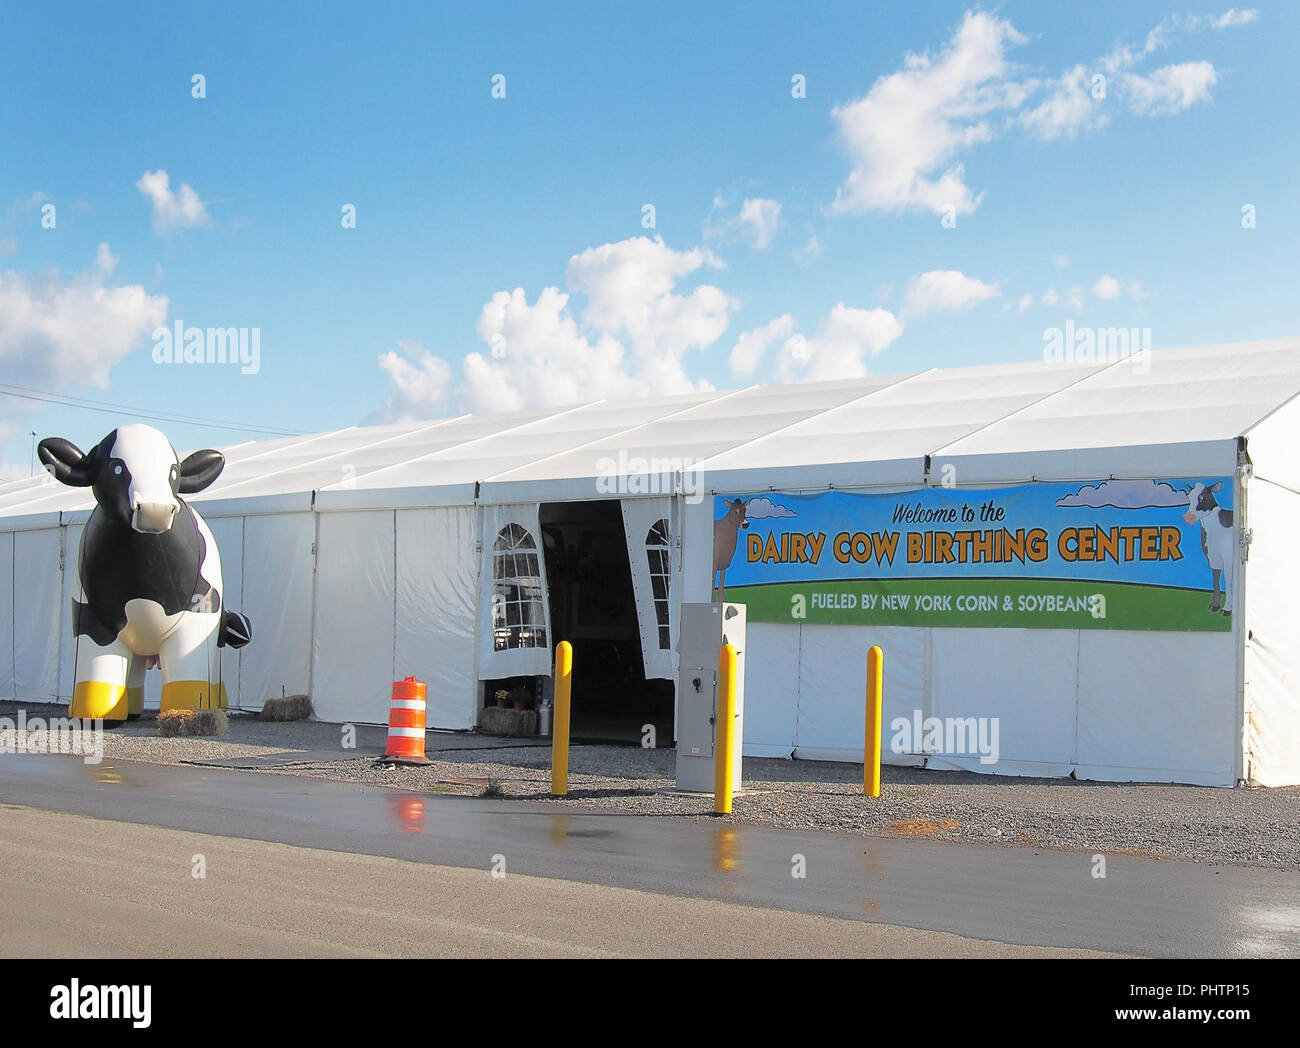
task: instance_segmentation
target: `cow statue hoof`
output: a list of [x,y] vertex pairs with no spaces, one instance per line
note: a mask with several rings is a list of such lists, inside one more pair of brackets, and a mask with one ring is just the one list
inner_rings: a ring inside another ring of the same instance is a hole
[[96,504],[82,535],[78,571],[83,600],[73,600],[73,624],[77,647],[75,681],[69,716],[119,724],[142,714],[145,670],[156,662],[163,676],[161,710],[223,708],[228,704],[221,676],[219,647],[242,647],[252,636],[247,618],[222,608],[222,579],[218,548],[204,520],[178,495],[202,491],[218,478],[225,458],[215,450],[199,450],[181,461],[165,435],[141,423],[115,429],[86,454],[63,438],[45,438],[37,448],[43,465],[62,484],[92,488]]
[[1209,607],[1209,611],[1214,612],[1220,611],[1221,605],[1220,601],[1216,598],[1210,603]]

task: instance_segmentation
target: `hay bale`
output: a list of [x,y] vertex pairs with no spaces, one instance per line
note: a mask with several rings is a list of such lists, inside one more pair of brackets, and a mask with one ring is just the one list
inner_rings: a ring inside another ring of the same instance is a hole
[[226,711],[219,709],[204,709],[202,710],[174,710],[161,712],[158,717],[158,732],[160,737],[179,737],[212,736],[224,734],[229,730],[229,719]]
[[282,722],[308,719],[312,714],[310,697],[305,694],[296,694],[266,700],[260,714],[261,720]]

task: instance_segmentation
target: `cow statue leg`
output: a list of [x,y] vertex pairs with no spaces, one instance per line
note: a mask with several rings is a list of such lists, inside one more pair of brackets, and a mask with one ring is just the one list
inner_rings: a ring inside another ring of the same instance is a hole
[[183,614],[180,622],[163,643],[158,654],[163,681],[160,710],[164,712],[171,710],[222,709],[226,708],[226,694],[220,671],[220,652],[217,644],[221,617],[220,611],[204,612],[189,611]]
[[1223,597],[1221,607],[1221,613],[1225,616],[1231,616],[1232,598],[1234,587],[1235,563],[1230,553],[1225,559],[1222,573],[1223,583]]
[[130,659],[126,685],[127,705],[127,720],[137,720],[143,712],[144,700],[144,683],[147,666],[147,657],[139,655],[135,655]]
[[133,655],[119,636],[106,645],[97,644],[89,635],[81,635],[77,640],[74,692],[69,712],[71,718],[101,719],[108,724],[122,724],[129,717],[128,671]]
[[1221,570],[1212,568],[1212,574],[1213,588],[1212,599],[1208,609],[1212,612],[1218,612],[1222,605],[1222,599],[1220,591],[1220,586]]

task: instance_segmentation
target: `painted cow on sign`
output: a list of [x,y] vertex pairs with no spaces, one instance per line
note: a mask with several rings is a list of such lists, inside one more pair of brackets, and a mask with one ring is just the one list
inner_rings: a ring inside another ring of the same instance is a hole
[[713,568],[714,575],[720,575],[718,584],[719,600],[725,599],[725,572],[734,557],[737,547],[739,530],[749,528],[746,510],[746,503],[738,498],[731,502],[725,502],[729,510],[723,517],[714,522],[713,549],[714,553]]
[[[1200,482],[1188,489],[1188,509],[1183,518],[1189,524],[1200,524],[1202,550],[1206,555],[1212,574],[1213,592],[1209,610],[1230,616],[1236,560],[1235,552],[1233,511],[1221,508],[1214,497],[1221,489],[1222,481],[1207,486]],[[1220,580],[1224,583],[1220,592]]]
[[246,617],[223,609],[221,567],[216,543],[203,520],[179,495],[201,491],[217,480],[225,458],[215,450],[199,450],[181,461],[167,438],[153,427],[134,423],[114,430],[85,454],[62,437],[41,440],[38,453],[46,469],[62,484],[92,488],[97,504],[84,529],[77,568],[84,601],[73,600],[73,622],[77,645],[75,683],[70,715],[119,723],[142,712],[145,668],[156,660],[163,677],[161,710],[221,708],[227,704],[220,669],[220,646],[241,647],[251,639],[251,627]]

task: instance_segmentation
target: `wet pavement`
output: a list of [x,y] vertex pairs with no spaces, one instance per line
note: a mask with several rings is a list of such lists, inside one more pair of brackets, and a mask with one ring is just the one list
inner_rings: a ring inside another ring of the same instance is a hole
[[501,867],[515,873],[799,911],[1028,945],[1064,946],[1157,956],[1300,956],[1300,873],[1107,855],[1102,878],[1094,855],[780,830],[756,826],[586,810],[576,800],[568,810],[512,800],[454,797],[283,775],[205,767],[150,765],[111,760],[92,766],[75,757],[0,754],[0,802],[190,831],[484,870]]

